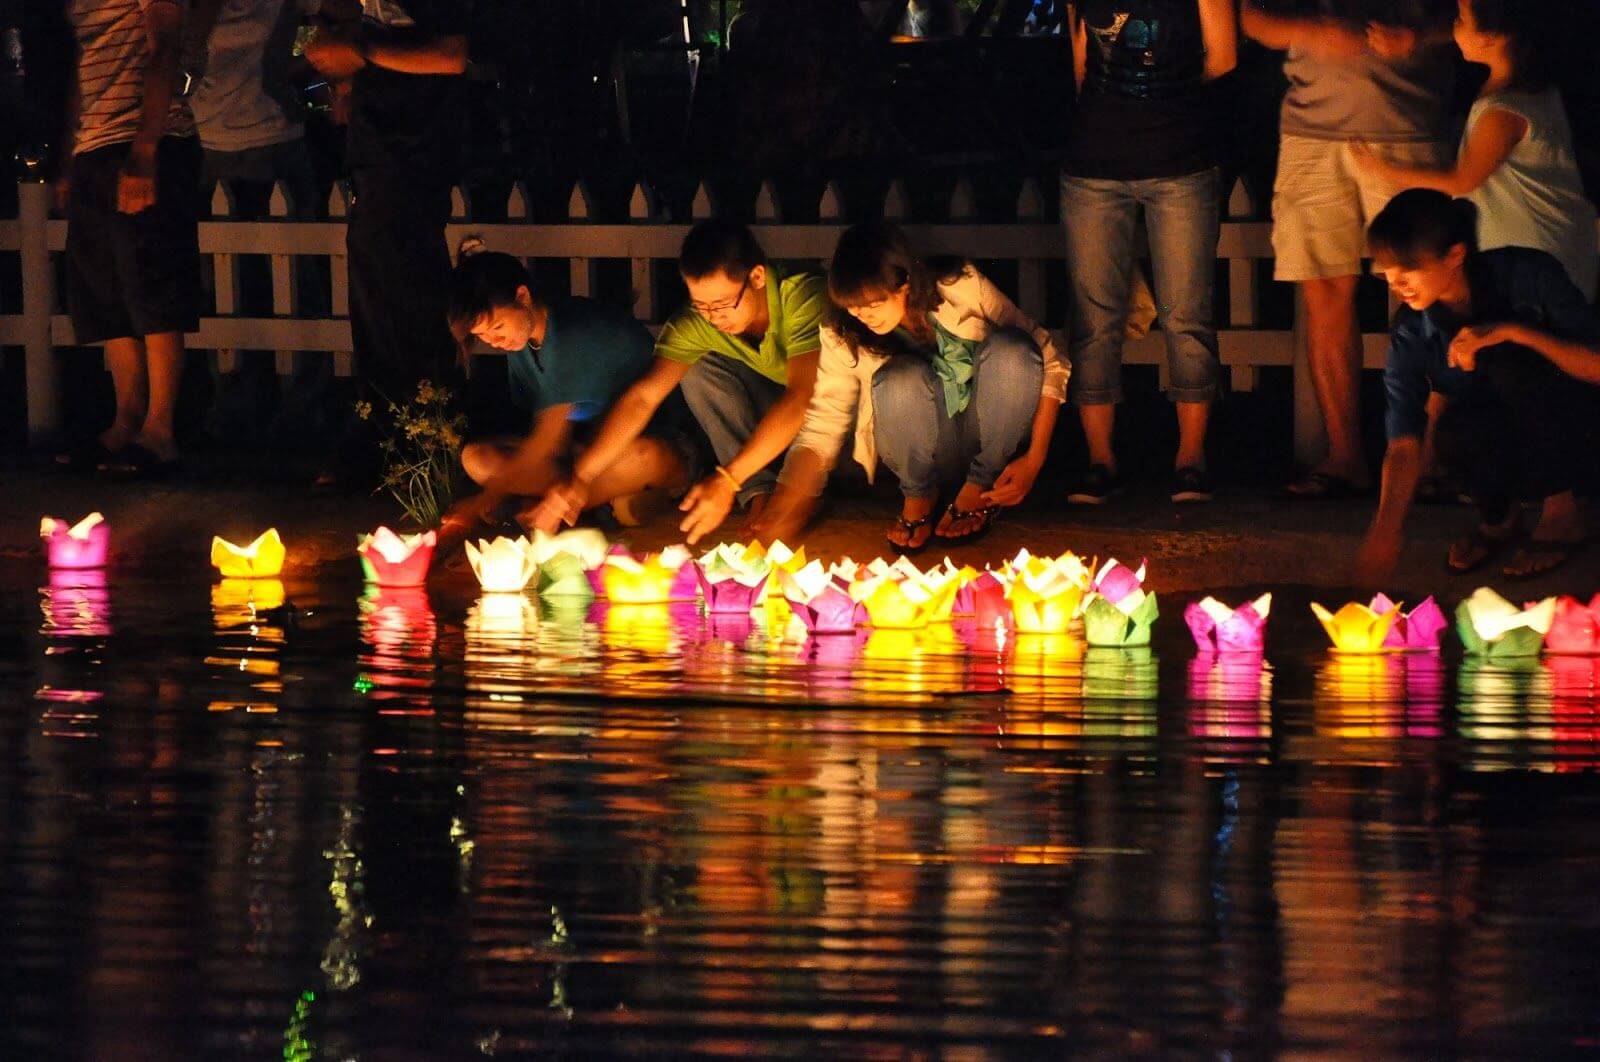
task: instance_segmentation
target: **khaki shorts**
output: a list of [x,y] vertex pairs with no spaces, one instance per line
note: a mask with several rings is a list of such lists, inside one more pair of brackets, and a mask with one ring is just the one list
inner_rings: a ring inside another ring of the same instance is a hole
[[[1291,282],[1361,274],[1368,225],[1400,189],[1356,166],[1347,141],[1286,135],[1282,137],[1274,192],[1272,242],[1276,259],[1274,274],[1276,280]],[[1446,156],[1446,146],[1435,142],[1375,144],[1374,149],[1386,158],[1402,164],[1439,165]]]

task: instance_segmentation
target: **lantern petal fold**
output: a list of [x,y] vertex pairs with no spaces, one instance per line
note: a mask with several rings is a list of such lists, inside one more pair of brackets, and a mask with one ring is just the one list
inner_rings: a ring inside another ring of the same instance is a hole
[[1570,596],[1563,596],[1557,601],[1550,628],[1545,638],[1544,647],[1549,653],[1561,655],[1590,655],[1600,652],[1600,594],[1597,594],[1587,605]]
[[483,590],[490,593],[520,593],[525,589],[537,570],[532,554],[532,544],[525,536],[513,539],[502,536],[491,541],[465,542],[464,547],[469,563]]
[[423,585],[426,580],[437,538],[435,531],[406,536],[400,535],[381,525],[377,530],[358,539],[358,552],[367,581],[377,586],[398,587],[411,587]]
[[1554,621],[1557,600],[1552,597],[1521,610],[1487,587],[1483,587],[1462,602],[1456,610],[1456,628],[1468,654],[1495,660],[1537,656]]
[[212,563],[225,578],[271,578],[280,574],[286,557],[286,549],[276,529],[268,529],[247,545],[242,547],[218,537],[213,538],[210,557]]
[[110,539],[109,528],[101,513],[96,511],[89,514],[75,524],[69,526],[66,521],[47,516],[41,519],[40,533],[45,546],[48,566],[55,569],[81,570],[104,567],[107,560]]
[[1272,594],[1266,593],[1234,610],[1211,596],[1190,604],[1185,610],[1184,617],[1198,648],[1203,651],[1259,653],[1263,650],[1265,626],[1270,613]]

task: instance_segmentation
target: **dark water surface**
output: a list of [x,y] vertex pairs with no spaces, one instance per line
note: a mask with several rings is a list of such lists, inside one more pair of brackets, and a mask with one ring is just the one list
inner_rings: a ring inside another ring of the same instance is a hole
[[1063,639],[981,644],[963,628],[801,642],[667,608],[552,616],[529,599],[367,591],[345,579],[212,585],[200,571],[184,578],[62,578],[41,589],[33,568],[0,571],[0,1057],[438,1059],[621,1054],[974,1059],[1119,1054],[1548,1057],[1600,1050],[1600,664],[1572,659],[1498,670],[1435,657],[1331,658],[1299,595],[1279,594],[1265,661],[1197,657],[1170,601],[1153,651],[1087,651]]

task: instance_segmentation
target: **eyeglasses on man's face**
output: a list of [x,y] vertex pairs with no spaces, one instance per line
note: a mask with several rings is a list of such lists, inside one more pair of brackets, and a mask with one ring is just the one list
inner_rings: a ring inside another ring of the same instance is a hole
[[725,300],[714,303],[709,303],[691,300],[690,307],[696,312],[705,317],[709,317],[729,312],[733,310],[741,303],[750,283],[750,273],[747,272],[736,295],[730,300]]

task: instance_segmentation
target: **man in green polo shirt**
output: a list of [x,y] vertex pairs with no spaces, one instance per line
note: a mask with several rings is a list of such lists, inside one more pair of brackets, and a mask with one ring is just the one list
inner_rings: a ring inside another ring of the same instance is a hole
[[777,483],[775,465],[797,434],[810,400],[819,357],[819,330],[829,304],[825,277],[812,273],[785,274],[769,264],[750,230],[738,223],[714,218],[696,225],[685,239],[678,264],[689,293],[689,305],[665,325],[656,343],[652,367],[615,403],[592,443],[575,464],[572,478],[546,495],[535,516],[535,526],[550,532],[576,519],[587,503],[590,483],[641,433],[657,409],[678,386],[710,441],[719,463],[715,472],[689,490],[680,507],[686,514],[680,525],[690,543],[718,528],[737,500],[755,519]]

